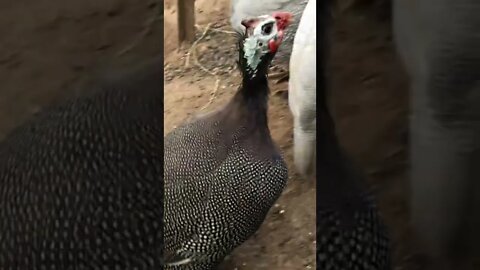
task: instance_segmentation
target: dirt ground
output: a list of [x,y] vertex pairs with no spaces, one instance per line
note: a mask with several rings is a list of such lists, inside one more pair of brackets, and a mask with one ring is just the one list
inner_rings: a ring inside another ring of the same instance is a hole
[[[382,16],[377,16],[378,10],[367,10],[357,11],[343,11],[336,14],[331,58],[332,106],[337,122],[339,135],[343,144],[357,163],[368,173],[372,188],[377,191],[382,212],[391,229],[395,248],[395,266],[410,270],[405,194],[407,89],[406,79],[393,51],[389,25]],[[211,110],[228,100],[237,89],[239,75],[235,69],[236,50],[234,37],[229,31],[229,0],[196,0],[197,42],[194,47],[178,48],[177,42],[175,1],[167,1],[165,5],[164,43],[165,63],[165,132],[169,131],[188,117]],[[290,171],[289,183],[283,194],[272,209],[265,222],[255,236],[237,249],[221,268],[258,270],[269,269],[290,270],[315,268],[315,191],[312,183],[299,177],[292,166],[292,121],[286,98],[274,92],[287,88],[287,84],[271,84],[272,92],[269,114],[271,132],[274,139],[284,152]]]

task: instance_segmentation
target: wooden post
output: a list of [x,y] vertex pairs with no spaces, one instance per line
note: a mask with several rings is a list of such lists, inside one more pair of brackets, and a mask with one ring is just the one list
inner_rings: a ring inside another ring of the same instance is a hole
[[177,0],[178,25],[179,45],[180,45],[184,42],[188,42],[190,43],[194,41],[195,37],[195,0]]

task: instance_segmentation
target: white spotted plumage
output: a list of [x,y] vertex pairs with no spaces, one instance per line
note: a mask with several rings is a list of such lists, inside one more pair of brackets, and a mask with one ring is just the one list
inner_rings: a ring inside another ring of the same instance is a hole
[[226,144],[218,143],[225,138],[220,126],[206,119],[187,124],[173,131],[165,138],[165,165],[174,165],[165,167],[165,210],[166,220],[165,229],[166,249],[171,252],[179,252],[192,259],[192,264],[167,267],[166,269],[209,269],[255,232],[263,221],[266,214],[285,186],[287,178],[287,169],[281,156],[267,157],[257,153],[255,147],[249,147],[247,132],[240,127],[230,141]]

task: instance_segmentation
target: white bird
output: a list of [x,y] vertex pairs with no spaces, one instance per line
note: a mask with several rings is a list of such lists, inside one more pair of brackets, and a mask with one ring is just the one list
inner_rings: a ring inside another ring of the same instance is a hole
[[294,124],[294,162],[297,169],[304,177],[311,177],[315,174],[316,146],[316,0],[309,0],[304,10],[296,33],[294,39],[289,69],[290,73],[289,84],[289,106],[293,116]]

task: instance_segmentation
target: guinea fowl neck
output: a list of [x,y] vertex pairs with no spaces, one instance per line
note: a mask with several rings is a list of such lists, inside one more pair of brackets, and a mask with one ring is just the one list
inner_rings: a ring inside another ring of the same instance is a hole
[[266,75],[254,78],[252,80],[244,78],[242,83],[234,97],[230,106],[235,115],[246,120],[248,126],[262,129],[268,128],[268,119],[267,115],[268,105],[268,96],[269,92],[268,81]]
[[269,88],[266,72],[264,73],[258,72],[253,78],[248,75],[243,75],[242,83],[239,90],[239,97],[250,109],[257,110],[266,110],[268,106],[268,102]]
[[[352,162],[343,150],[337,137],[335,123],[327,104],[326,84],[324,82],[324,77],[320,75],[320,82],[317,86],[318,101],[317,124],[317,170],[320,174],[317,181],[317,207],[324,208],[334,208],[344,206],[345,202],[355,203],[361,201],[362,188],[362,175],[358,173]],[[362,204],[358,203],[356,207]]]
[[254,71],[248,66],[247,61],[244,56],[244,54],[242,42],[240,42],[238,64],[242,77],[242,81],[238,91],[232,101],[236,112],[248,117],[248,122],[258,127],[262,127],[267,128],[268,122],[267,116],[269,88],[267,74],[269,65],[274,54],[266,54],[258,65]]
[[331,180],[335,181],[334,178],[339,178],[342,171],[341,167],[343,163],[343,157],[342,153],[335,131],[335,127],[333,119],[327,109],[320,106],[318,115],[316,116],[320,118],[317,122],[318,128],[317,142],[319,150],[317,154],[317,158],[319,167],[319,171],[328,175],[328,177],[324,179],[323,177],[321,180],[322,182]]
[[329,207],[342,205],[344,201],[357,202],[361,197],[363,188],[362,184],[363,176],[356,169],[350,159],[343,150],[337,137],[335,123],[328,107],[328,99],[327,90],[329,86],[326,73],[328,59],[329,43],[329,36],[326,30],[327,26],[331,24],[332,20],[330,12],[332,4],[330,0],[319,2],[318,9],[321,27],[317,33],[321,42],[317,43],[320,61],[317,66],[317,136],[317,172],[319,172],[317,183],[317,203]]

